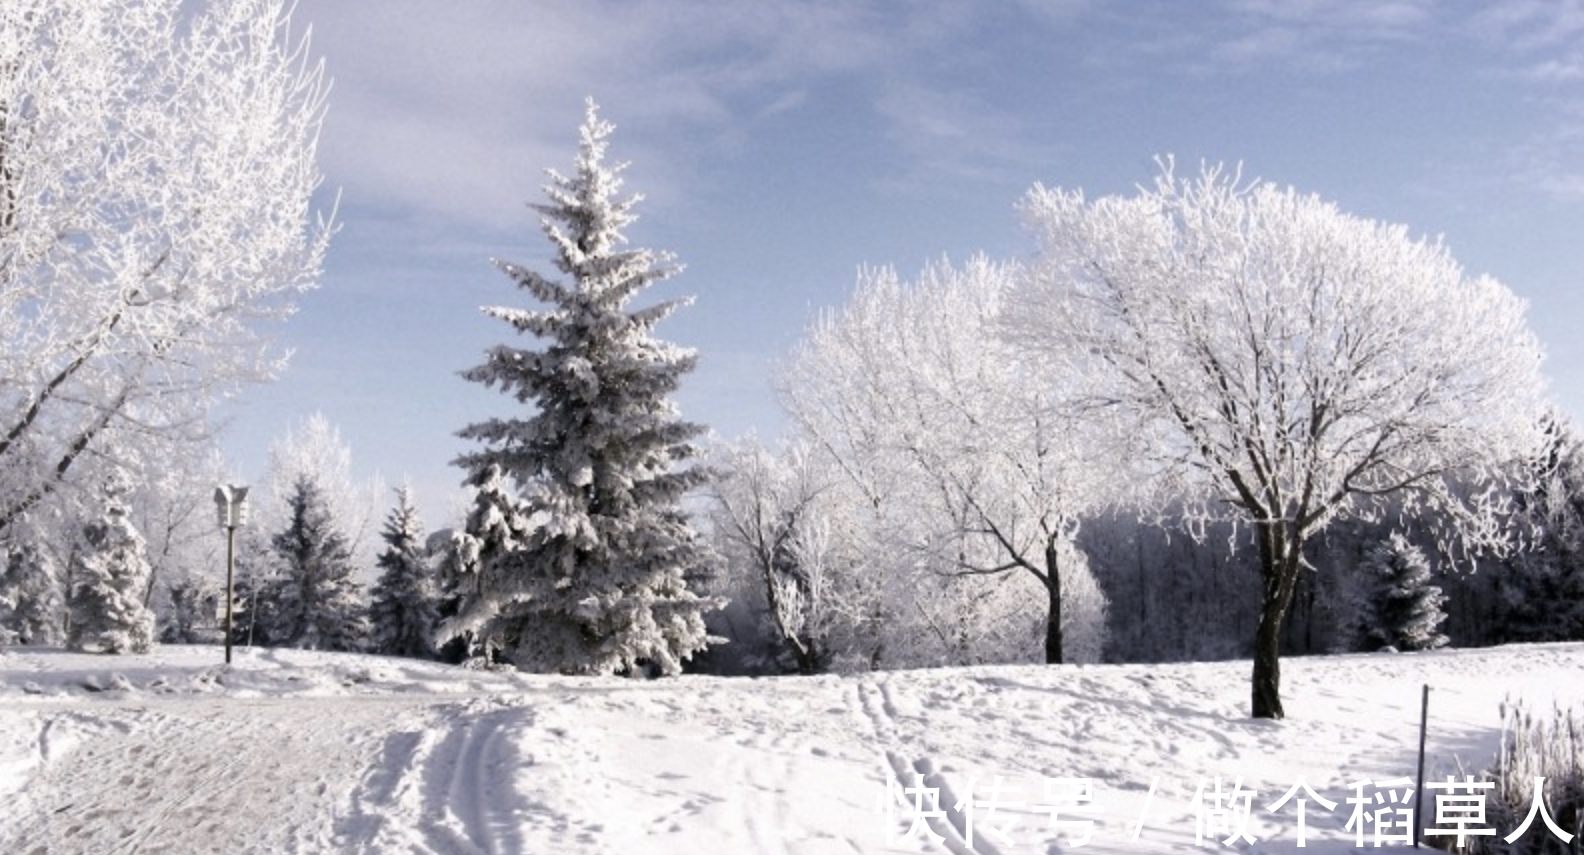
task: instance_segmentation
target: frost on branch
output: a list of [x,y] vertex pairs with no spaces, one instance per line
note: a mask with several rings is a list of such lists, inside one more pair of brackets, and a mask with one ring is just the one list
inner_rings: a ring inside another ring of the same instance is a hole
[[[204,439],[209,406],[246,383],[266,378],[281,364],[255,330],[259,321],[288,314],[290,296],[315,282],[330,230],[312,214],[311,199],[321,180],[314,159],[326,91],[321,70],[287,34],[284,0],[192,4],[171,0],[10,0],[0,5],[0,533],[59,490],[82,484],[91,502],[95,479],[79,465],[113,447],[178,445]],[[136,462],[153,468],[158,455]]]

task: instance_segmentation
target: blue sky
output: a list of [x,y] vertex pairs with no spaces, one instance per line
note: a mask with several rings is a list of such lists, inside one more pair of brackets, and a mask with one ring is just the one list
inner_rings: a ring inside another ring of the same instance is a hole
[[892,264],[909,276],[931,258],[1030,253],[1012,205],[1034,183],[1121,194],[1153,179],[1156,157],[1243,164],[1243,173],[1318,194],[1354,214],[1405,224],[1417,235],[1441,236],[1470,273],[1490,273],[1527,299],[1558,403],[1574,418],[1584,418],[1584,334],[1584,0],[1473,2],[1302,0],[893,2],[504,2],[299,0],[294,26],[311,28],[334,82],[320,149],[327,194],[340,190],[339,224],[321,286],[275,334],[296,355],[278,383],[246,391],[222,443],[244,478],[260,479],[270,440],[315,411],[339,426],[359,472],[413,482],[430,526],[443,525],[460,496],[457,428],[519,405],[456,376],[513,333],[477,308],[527,300],[488,261],[496,257],[547,269],[548,248],[526,203],[542,200],[543,168],[569,169],[586,95],[617,125],[611,156],[630,163],[627,188],[646,195],[632,244],[673,251],[687,270],[649,297],[697,296],[658,331],[701,352],[701,363],[677,398],[685,414],[727,437],[783,430],[771,382],[777,365],[818,310],[842,303],[860,265]]

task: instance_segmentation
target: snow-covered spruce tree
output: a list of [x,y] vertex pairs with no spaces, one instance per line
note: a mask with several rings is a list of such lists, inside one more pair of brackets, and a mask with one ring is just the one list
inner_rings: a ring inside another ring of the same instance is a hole
[[371,652],[424,659],[433,655],[432,636],[438,619],[431,572],[425,551],[422,525],[409,488],[404,486],[397,490],[397,504],[388,515],[382,534],[386,547],[376,561],[382,572],[372,591],[370,611],[372,630]]
[[[259,529],[251,524],[238,531],[235,559],[234,604],[232,643],[238,645],[271,644],[270,631],[278,623],[275,593],[282,581],[283,569],[273,546],[274,533]],[[224,596],[222,592],[219,599],[218,610],[223,624]]]
[[320,413],[315,413],[290,427],[270,444],[268,465],[258,498],[263,500],[258,510],[258,522],[262,531],[276,530],[284,525],[283,514],[298,479],[304,475],[311,477],[344,537],[355,564],[365,566],[376,561],[380,550],[375,534],[379,525],[380,509],[388,488],[378,475],[361,482],[353,478],[352,450],[336,426]]
[[1389,648],[1401,651],[1434,649],[1446,646],[1449,639],[1438,630],[1447,617],[1443,609],[1445,598],[1440,588],[1432,583],[1430,564],[1423,552],[1400,533],[1393,533],[1388,540],[1371,551],[1360,568],[1362,601],[1358,604],[1359,640],[1363,650],[1379,650]]
[[348,542],[339,529],[317,484],[310,476],[299,476],[288,498],[288,526],[272,538],[272,546],[280,562],[280,576],[265,594],[272,602],[260,605],[261,614],[269,614],[268,641],[273,645],[314,649],[345,651],[362,649],[369,633],[361,589],[355,580]]
[[[0,569],[0,642],[43,645],[56,644],[61,641],[65,604],[62,575],[58,565],[48,553],[27,540],[18,539],[7,544],[4,554],[4,565]],[[20,527],[14,527],[11,533],[15,535]]]
[[493,464],[517,487],[526,524],[523,539],[499,554],[481,556],[477,590],[465,598],[445,634],[503,638],[510,662],[529,670],[595,674],[628,672],[640,665],[675,674],[683,661],[708,644],[702,613],[718,604],[689,591],[686,578],[706,566],[711,556],[679,505],[685,493],[706,481],[705,469],[691,464],[701,426],[681,420],[668,398],[695,364],[696,354],[653,337],[653,326],[690,300],[674,300],[631,312],[626,306],[636,293],[678,272],[669,254],[623,248],[639,195],[619,199],[621,169],[604,163],[611,126],[589,101],[576,166],[571,177],[549,171],[548,204],[535,205],[565,282],[505,262],[498,266],[548,310],[495,307],[484,312],[542,340],[543,350],[496,346],[483,363],[462,376],[538,406],[530,417],[493,419],[468,426],[459,435],[486,445],[457,459],[475,483]]
[[112,491],[106,500],[102,518],[84,525],[81,543],[72,558],[72,586],[68,602],[71,620],[67,646],[78,651],[91,649],[114,654],[148,652],[154,640],[154,614],[144,601],[152,569],[147,557],[144,540],[132,525],[119,495]]

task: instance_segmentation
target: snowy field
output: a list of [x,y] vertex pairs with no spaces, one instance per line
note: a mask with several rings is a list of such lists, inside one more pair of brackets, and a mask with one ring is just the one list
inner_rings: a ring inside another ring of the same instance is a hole
[[[1430,686],[1430,777],[1483,768],[1497,746],[1503,697],[1523,698],[1535,709],[1584,704],[1584,645],[1542,645],[1439,653],[1358,655],[1284,660],[1285,722],[1246,719],[1248,662],[1151,666],[985,667],[823,678],[594,680],[469,672],[406,660],[285,650],[241,651],[228,670],[217,647],[165,647],[150,655],[114,658],[15,648],[0,652],[0,852],[11,853],[782,853],[915,852],[1041,853],[1194,851],[1297,852],[1297,798],[1275,813],[1265,810],[1301,778],[1337,810],[1306,801],[1305,853],[1349,851],[1350,783],[1414,776],[1421,683]],[[1194,796],[1202,778],[1211,794],[1216,776],[1253,794],[1244,838],[1224,847],[1225,830],[1196,843]],[[919,821],[911,806],[918,771],[940,793],[946,816]],[[950,810],[973,786],[980,795],[978,810]],[[983,807],[996,775],[1005,788],[994,810]],[[1083,805],[1076,781],[1088,778],[1092,797]],[[1043,812],[1040,804],[1085,807]],[[900,776],[887,803],[887,777]]]

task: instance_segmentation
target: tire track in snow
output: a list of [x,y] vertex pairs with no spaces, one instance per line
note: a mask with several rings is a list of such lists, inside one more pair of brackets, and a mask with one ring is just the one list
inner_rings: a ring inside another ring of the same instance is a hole
[[503,773],[516,765],[505,761],[516,759],[502,754],[502,736],[507,723],[528,718],[528,711],[507,709],[469,717],[450,732],[440,746],[441,763],[426,770],[430,781],[428,800],[431,815],[437,813],[442,817],[435,830],[456,828],[462,837],[442,834],[438,836],[471,846],[481,855],[503,855],[520,851],[520,834],[516,831],[509,800],[505,796],[511,792],[511,779]]
[[527,807],[514,788],[513,773],[523,763],[511,735],[535,722],[532,710],[521,706],[500,706],[506,702],[477,700],[462,704],[448,704],[432,709],[419,729],[388,734],[378,757],[353,795],[352,813],[341,826],[360,852],[377,853],[396,851],[474,855],[503,855],[523,851],[522,817]]

